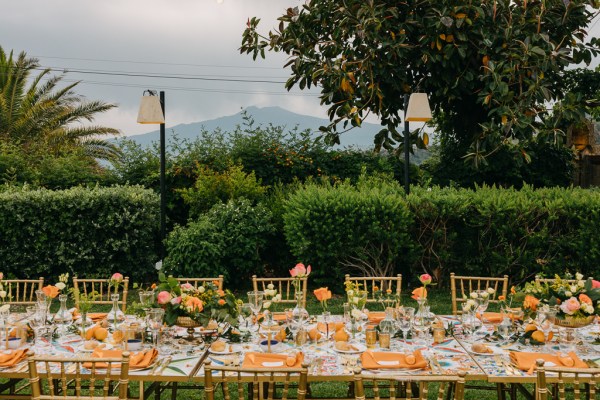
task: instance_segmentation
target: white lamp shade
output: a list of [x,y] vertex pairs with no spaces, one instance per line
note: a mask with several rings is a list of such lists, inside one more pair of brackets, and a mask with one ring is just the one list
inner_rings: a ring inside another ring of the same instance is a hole
[[137,122],[141,124],[161,124],[165,123],[165,119],[160,102],[159,96],[142,96],[139,110],[138,115]]
[[412,93],[409,99],[405,120],[409,122],[413,121],[420,122],[426,122],[432,119],[432,116],[428,100],[426,93]]

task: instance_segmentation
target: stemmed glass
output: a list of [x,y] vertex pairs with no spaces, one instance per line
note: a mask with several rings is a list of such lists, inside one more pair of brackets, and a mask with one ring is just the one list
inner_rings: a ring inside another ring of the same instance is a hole
[[263,291],[251,291],[247,293],[248,297],[248,302],[255,318],[256,324],[258,327],[258,314],[262,308],[263,305],[264,293]]
[[536,324],[544,334],[545,340],[544,347],[546,348],[550,347],[547,339],[550,331],[552,330],[554,318],[557,311],[555,307],[550,307],[545,305],[538,308],[536,318]]
[[490,295],[486,290],[477,290],[476,293],[477,295],[476,300],[477,306],[477,310],[480,315],[480,318],[483,324],[486,322],[484,318],[484,313],[487,309],[489,305],[489,301]]
[[397,316],[397,322],[398,328],[402,331],[404,343],[404,348],[409,349],[407,341],[407,333],[411,330],[414,316],[415,312],[415,308],[411,307],[403,307],[398,310]]
[[45,330],[47,330],[46,325],[47,307],[45,303],[39,304],[32,306],[28,306],[26,309],[28,316],[29,324],[34,332],[34,349],[38,350],[42,348],[46,347],[41,340]]
[[160,329],[163,325],[164,309],[160,308],[153,308],[148,310],[147,315],[147,323],[152,333],[153,345],[154,348],[157,348],[158,344],[158,337]]
[[154,295],[154,291],[152,290],[140,290],[139,293],[140,303],[144,311],[147,312],[148,309],[150,309]]
[[296,344],[297,335],[301,328],[303,328],[308,318],[308,314],[301,312],[295,312],[292,310],[288,313],[286,313],[286,317],[290,331],[293,333],[295,342]]
[[502,344],[503,346],[507,343],[513,332],[513,328],[512,321],[508,319],[504,319],[497,327],[497,332],[499,336],[503,339]]
[[245,334],[251,331],[252,322],[249,317],[253,314],[252,309],[250,303],[245,303],[241,304],[238,304],[238,316],[239,328],[240,332]]

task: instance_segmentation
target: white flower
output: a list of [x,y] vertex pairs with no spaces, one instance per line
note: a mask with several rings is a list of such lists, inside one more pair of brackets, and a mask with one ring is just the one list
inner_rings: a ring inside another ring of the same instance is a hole
[[281,300],[281,294],[278,294],[274,296],[273,299],[274,302],[280,302]]
[[266,301],[264,303],[263,301],[263,306],[266,310],[267,309],[271,306],[271,301]]
[[204,293],[205,291],[205,287],[203,286],[199,286],[198,291],[200,293]]
[[572,285],[570,286],[571,292],[576,292],[577,290],[577,285]]
[[471,298],[474,299],[478,298],[478,293],[474,292],[471,292],[470,295]]
[[7,292],[3,290],[0,290],[0,298],[5,298],[7,296]]
[[271,283],[267,285],[267,288],[271,290],[274,289],[274,284]]
[[352,290],[348,290],[347,293],[348,297],[350,298],[354,295],[354,291]]
[[490,295],[495,293],[495,289],[492,287],[488,287],[487,289],[487,293],[490,294]]
[[594,313],[594,309],[593,305],[591,305],[587,303],[582,303],[581,309],[587,314],[592,314]]
[[570,297],[572,296],[572,292],[570,291],[566,291],[565,294],[565,296]]
[[353,308],[351,312],[351,316],[356,319],[358,319],[362,317],[362,313],[359,309],[355,308]]
[[10,310],[10,304],[5,304],[0,307],[0,312],[9,312]]
[[155,264],[155,269],[159,271],[161,270],[163,265],[163,261],[161,260],[159,261]]
[[575,276],[576,280],[581,281],[583,279],[583,275],[582,274],[578,272]]
[[585,281],[581,280],[580,279],[577,283],[577,286],[580,287],[584,287],[585,285]]
[[354,304],[358,304],[360,300],[360,298],[358,297],[353,297],[352,299],[352,303]]
[[65,289],[66,285],[64,282],[59,282],[55,285],[60,291],[61,289],[61,291]]

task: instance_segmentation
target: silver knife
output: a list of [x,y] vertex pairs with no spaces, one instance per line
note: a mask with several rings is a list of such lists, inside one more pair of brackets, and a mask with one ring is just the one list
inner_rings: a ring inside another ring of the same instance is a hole
[[155,365],[154,365],[149,373],[149,375],[154,375],[155,371],[159,368],[163,361],[164,360],[158,360]]
[[155,375],[161,375],[162,373],[167,367],[170,363],[172,359],[172,358],[170,355],[163,360],[161,367],[157,370]]

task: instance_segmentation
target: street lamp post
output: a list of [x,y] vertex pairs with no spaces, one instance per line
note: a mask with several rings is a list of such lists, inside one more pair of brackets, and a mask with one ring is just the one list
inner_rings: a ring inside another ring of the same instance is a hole
[[162,260],[164,257],[164,242],[166,235],[166,195],[165,172],[166,168],[165,149],[165,96],[164,91],[160,91],[158,98],[156,95],[156,91],[146,90],[143,94],[140,105],[137,122],[141,124],[160,124],[160,190],[160,234],[161,242],[160,251]]
[[404,131],[404,139],[405,179],[404,187],[406,195],[410,194],[409,167],[410,145],[410,135],[409,122],[428,122],[432,117],[430,108],[426,93],[412,93],[409,98],[408,94],[404,95],[405,116]]

